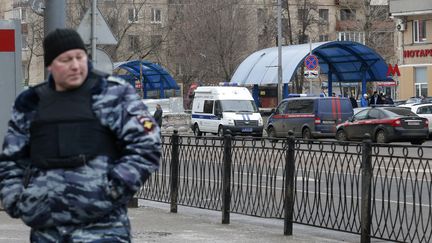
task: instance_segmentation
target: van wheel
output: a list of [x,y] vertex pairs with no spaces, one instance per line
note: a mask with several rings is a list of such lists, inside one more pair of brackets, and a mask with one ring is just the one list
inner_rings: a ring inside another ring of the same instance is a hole
[[377,143],[388,143],[388,139],[386,134],[384,130],[379,130],[376,134],[376,135],[375,139]]
[[305,139],[312,139],[312,136],[309,128],[305,128],[302,133],[302,138]]
[[194,135],[198,137],[201,137],[202,135],[202,133],[199,128],[198,124],[196,124],[195,123],[194,128],[193,132],[194,130]]
[[222,125],[220,125],[218,129],[218,131],[217,135],[221,137],[225,136],[224,135],[224,130]]

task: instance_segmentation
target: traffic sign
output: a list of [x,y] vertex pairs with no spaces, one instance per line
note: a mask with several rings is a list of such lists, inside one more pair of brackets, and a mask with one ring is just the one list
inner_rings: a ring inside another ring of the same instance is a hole
[[317,70],[305,70],[304,73],[304,77],[308,79],[315,79],[319,77],[319,71]]
[[[96,38],[96,44],[116,45],[117,41],[103,17],[98,8],[95,11],[96,20],[94,37]],[[85,44],[91,44],[91,8],[85,14],[77,30],[77,31],[81,36]]]
[[140,81],[138,80],[136,80],[135,83],[135,88],[137,89],[141,89],[142,87],[142,85]]
[[317,56],[311,54],[305,57],[304,64],[307,70],[314,70],[318,69],[319,65],[319,62]]
[[107,53],[104,50],[100,49],[96,49],[96,56],[93,60],[93,67],[98,70],[102,71],[109,74],[112,74],[113,70],[113,64],[111,59]]

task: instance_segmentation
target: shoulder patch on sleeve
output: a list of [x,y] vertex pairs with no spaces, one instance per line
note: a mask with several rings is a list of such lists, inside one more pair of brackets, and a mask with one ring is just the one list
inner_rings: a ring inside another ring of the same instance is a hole
[[126,83],[124,79],[123,81],[123,79],[119,77],[113,76],[112,77],[111,75],[107,77],[107,81],[111,83],[119,84],[120,85],[124,85]]
[[138,116],[137,118],[140,123],[143,127],[146,132],[148,132],[154,130],[156,126],[154,122],[149,117],[143,116]]

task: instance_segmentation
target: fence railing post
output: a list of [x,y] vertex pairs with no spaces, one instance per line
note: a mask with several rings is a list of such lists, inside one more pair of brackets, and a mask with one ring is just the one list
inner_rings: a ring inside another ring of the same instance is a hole
[[178,194],[179,172],[179,138],[178,131],[174,130],[171,141],[171,149],[172,147],[171,155],[170,176],[171,180],[170,189],[170,212],[175,213],[177,213]]
[[362,182],[361,187],[361,223],[361,243],[370,243],[371,237],[371,222],[372,218],[371,213],[371,189],[373,172],[372,167],[372,143],[370,134],[366,133],[364,137],[362,148],[361,177]]
[[294,151],[295,142],[293,133],[290,129],[289,134],[287,139],[288,151],[286,152],[285,163],[285,168],[284,199],[284,235],[292,235],[293,227],[293,219],[294,197],[294,182],[295,160],[295,149]]
[[222,187],[223,191],[222,192],[222,224],[229,224],[230,222],[230,212],[231,190],[231,158],[232,138],[230,134],[226,134],[224,137],[223,163],[223,172],[222,177],[223,175]]

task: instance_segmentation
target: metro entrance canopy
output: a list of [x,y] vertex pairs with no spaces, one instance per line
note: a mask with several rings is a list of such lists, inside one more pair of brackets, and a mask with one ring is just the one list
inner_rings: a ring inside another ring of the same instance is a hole
[[176,90],[180,89],[176,82],[173,78],[167,71],[157,64],[142,60],[136,60],[134,61],[130,61],[124,62],[114,63],[114,72],[118,75],[143,92],[143,98],[147,98],[148,91],[159,91],[160,98],[165,98],[165,90]]
[[[296,71],[303,63],[304,59],[310,52],[319,58],[320,73],[327,75],[329,84],[333,82],[362,82],[363,93],[366,93],[366,82],[375,81],[394,81],[391,77],[386,77],[387,69],[387,65],[382,57],[372,49],[358,42],[340,41],[334,41],[330,42],[323,42],[308,44],[285,46],[282,49],[282,60],[283,84],[288,84]],[[278,84],[278,74],[277,70],[278,60],[278,51],[277,47],[260,50],[247,57],[239,66],[232,77],[231,81],[242,85],[253,85]],[[330,92],[331,85],[329,85]]]

